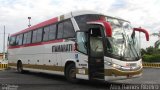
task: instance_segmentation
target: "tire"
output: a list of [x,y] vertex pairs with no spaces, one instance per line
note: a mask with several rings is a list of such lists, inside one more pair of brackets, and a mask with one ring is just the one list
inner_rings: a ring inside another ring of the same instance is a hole
[[18,73],[24,73],[22,62],[18,62],[17,65],[17,69]]
[[66,68],[65,72],[65,76],[68,81],[72,83],[77,83],[78,81],[78,79],[76,79],[76,70],[75,65],[76,64],[73,63],[69,64]]

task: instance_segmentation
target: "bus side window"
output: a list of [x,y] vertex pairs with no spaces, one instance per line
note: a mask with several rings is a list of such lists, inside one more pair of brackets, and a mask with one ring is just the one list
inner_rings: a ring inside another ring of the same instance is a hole
[[44,28],[43,37],[43,41],[48,41],[49,37],[49,30],[50,30],[49,26],[45,27]]
[[71,38],[75,37],[75,33],[72,23],[70,19],[66,20],[58,24],[58,32],[57,37],[58,39],[65,38]]
[[14,36],[13,35],[10,39],[10,44],[9,42],[10,46],[15,46],[16,44],[16,37]]
[[22,45],[23,35],[24,34],[21,34],[17,36],[16,39],[16,45]]
[[41,42],[42,40],[42,28],[41,28],[37,30],[36,41],[37,42]]
[[86,43],[87,41],[85,32],[77,32],[76,36],[77,46],[78,51],[79,51],[83,53],[87,54],[87,48]]
[[24,33],[23,42],[23,44],[30,44],[31,42],[31,33],[32,35],[31,30],[30,32]]
[[[32,39],[32,43],[41,42],[42,40],[42,28],[40,28],[38,29],[33,31]],[[31,42],[29,41],[30,37],[28,37],[28,43]],[[31,36],[31,35],[32,34],[28,35]]]
[[64,27],[63,38],[67,38],[71,37],[71,38],[75,36],[75,33],[71,20],[67,20],[62,23],[64,23]]
[[20,34],[19,41],[18,45],[22,45],[23,39],[23,34]]
[[49,32],[49,40],[52,40],[56,38],[56,24],[52,25],[50,25],[49,28],[50,29]]
[[58,25],[58,29],[57,38],[60,39],[63,37],[63,23],[59,23]]
[[99,20],[99,15],[86,14],[88,15],[84,15],[76,16],[75,19],[81,31],[87,31],[88,29],[87,30],[88,26],[86,23],[86,22]]
[[29,33],[24,33],[23,42],[23,44],[26,44],[27,40],[27,34]]
[[34,30],[33,32],[32,39],[32,43],[35,43],[36,41],[37,30]]
[[32,32],[31,31],[27,33],[26,44],[30,44],[31,42],[31,38]]

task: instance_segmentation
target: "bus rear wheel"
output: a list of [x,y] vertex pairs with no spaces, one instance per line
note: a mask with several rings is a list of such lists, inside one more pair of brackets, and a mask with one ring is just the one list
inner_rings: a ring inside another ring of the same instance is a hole
[[19,73],[23,73],[24,71],[23,72],[23,67],[22,62],[19,61],[17,64],[17,70]]
[[72,63],[70,64],[66,67],[65,74],[67,80],[72,83],[77,83],[78,81],[76,78],[76,70],[75,65],[76,64]]

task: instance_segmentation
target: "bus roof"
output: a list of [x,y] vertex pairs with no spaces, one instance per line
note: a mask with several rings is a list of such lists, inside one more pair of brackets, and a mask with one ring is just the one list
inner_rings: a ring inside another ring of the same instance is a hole
[[58,17],[53,18],[45,21],[32,26],[23,30],[13,34],[10,35],[13,36],[23,33],[33,30],[46,26],[57,22],[60,21],[61,17],[63,17],[63,19],[71,18],[72,16],[76,16],[86,14],[99,14],[99,13],[91,11],[74,11],[76,12],[71,12],[64,15],[62,15]]
[[[70,18],[74,16],[76,16],[88,14],[96,14],[103,15],[103,14],[96,12],[92,11],[88,11],[86,10],[84,11],[76,11],[68,13],[64,15],[59,16],[45,21],[32,26],[23,30],[13,34],[11,34],[11,36],[15,36],[19,34],[34,30],[45,26],[50,25],[59,21],[62,19],[65,19]],[[104,16],[106,16],[105,14]]]
[[44,26],[46,26],[54,23],[58,21],[58,18],[56,17],[48,20],[35,25],[25,29],[19,32],[13,34],[10,36],[13,36],[26,32],[40,28]]

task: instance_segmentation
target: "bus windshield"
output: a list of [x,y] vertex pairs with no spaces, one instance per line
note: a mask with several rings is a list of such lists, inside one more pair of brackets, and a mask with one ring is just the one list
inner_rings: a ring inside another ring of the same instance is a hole
[[[107,40],[105,40],[106,46],[106,50],[105,55],[110,57],[113,58],[117,58],[121,60],[136,60],[140,59],[140,52],[138,40],[135,35],[135,33],[132,27],[129,22],[124,20],[110,17],[106,16],[101,16],[106,18],[104,19],[111,24],[112,30],[112,37],[108,37],[104,38]],[[101,15],[94,15],[88,14],[90,15],[83,15],[75,17],[75,19],[81,31],[88,31],[86,22],[91,21],[101,20],[100,19]]]
[[132,27],[131,26],[129,22],[119,19],[112,18],[108,17],[106,17],[106,19],[109,23],[110,22],[112,29],[112,37],[106,37],[107,41],[106,43],[107,43],[106,45],[107,53],[111,53],[109,54],[114,57],[115,56],[116,56],[122,60],[137,60],[141,57],[140,56],[139,44]]

